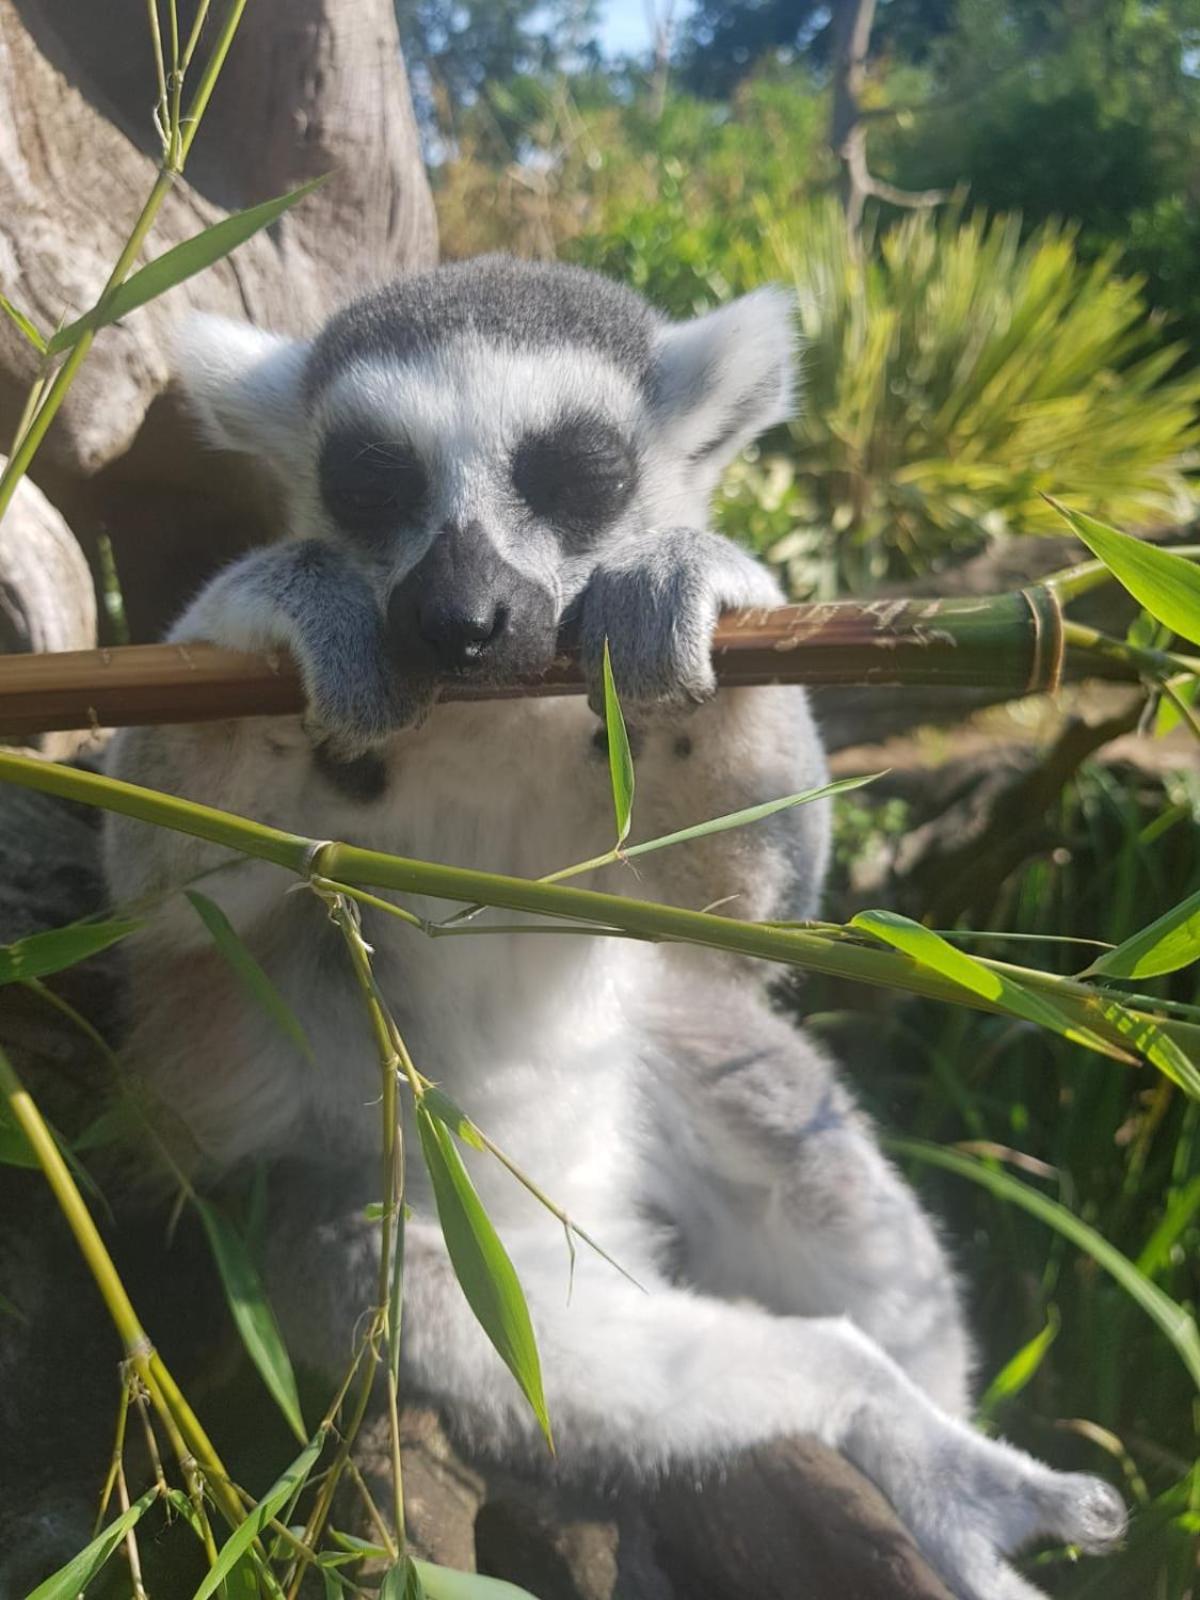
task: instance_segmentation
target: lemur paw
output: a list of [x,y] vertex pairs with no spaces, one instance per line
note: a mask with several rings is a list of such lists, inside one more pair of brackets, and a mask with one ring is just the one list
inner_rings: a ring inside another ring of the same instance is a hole
[[683,713],[710,699],[717,689],[710,648],[720,611],[737,605],[778,602],[778,592],[765,569],[722,537],[693,529],[681,528],[656,533],[626,549],[594,572],[582,599],[582,651],[591,707],[599,714],[603,711],[602,665],[604,642],[608,641],[616,686],[624,709],[634,721],[658,714]]
[[320,745],[338,760],[352,760],[377,746],[393,734],[422,722],[432,702],[432,691],[417,684],[398,681],[383,656],[364,653],[351,672],[341,671],[327,675],[311,669],[305,672],[307,707],[304,717],[304,727],[314,745]]

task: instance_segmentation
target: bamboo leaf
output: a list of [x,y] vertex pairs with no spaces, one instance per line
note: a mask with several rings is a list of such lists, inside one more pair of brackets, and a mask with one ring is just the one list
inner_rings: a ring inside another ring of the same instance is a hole
[[232,215],[169,250],[131,275],[97,306],[56,333],[46,344],[51,355],[69,349],[87,332],[93,332],[120,319],[227,256],[261,229],[268,226],[327,181],[323,175],[292,191]]
[[0,985],[27,981],[52,974],[85,960],[125,938],[141,925],[136,919],[112,919],[98,922],[79,922],[61,928],[33,934],[0,948]]
[[1164,1333],[1200,1390],[1200,1332],[1193,1317],[1149,1279],[1137,1266],[1072,1211],[1006,1171],[955,1150],[923,1141],[889,1137],[884,1142],[893,1153],[933,1164],[986,1187],[999,1198],[1029,1212],[1092,1257],[1148,1315]]
[[527,1591],[503,1580],[459,1571],[414,1559],[412,1563],[419,1574],[427,1600],[535,1600]]
[[122,1099],[99,1114],[72,1142],[72,1149],[77,1153],[113,1144],[128,1138],[133,1131],[142,1129],[144,1121],[127,1099]]
[[613,676],[609,646],[606,638],[604,646],[603,675],[605,717],[610,775],[617,829],[617,844],[621,845],[627,837],[631,826],[635,779],[633,761],[626,728]]
[[236,931],[221,908],[208,897],[196,890],[186,890],[186,897],[204,923],[213,941],[249,994],[292,1042],[311,1065],[316,1066],[316,1060],[306,1033],[297,1016]]
[[1184,558],[1108,526],[1083,513],[1051,501],[1077,535],[1145,609],[1174,632],[1200,645],[1200,568]]
[[1154,1277],[1169,1264],[1173,1248],[1200,1208],[1200,1174],[1197,1174],[1175,1195],[1162,1219],[1141,1251],[1136,1262],[1139,1271],[1148,1277]]
[[849,925],[863,930],[967,990],[987,1000],[1009,1014],[1034,1023],[1108,1056],[1120,1055],[1119,1049],[1085,1026],[1080,1026],[1051,1002],[950,944],[934,931],[891,911],[867,911],[857,914]]
[[981,1398],[978,1407],[979,1415],[989,1417],[999,1404],[1018,1395],[1035,1376],[1060,1330],[1062,1320],[1053,1304],[1049,1309],[1046,1326],[1015,1353],[996,1375]]
[[195,1201],[216,1263],[230,1310],[246,1350],[292,1430],[302,1442],[307,1438],[293,1368],[274,1314],[244,1242],[224,1214],[207,1201],[197,1196]]
[[511,1262],[475,1190],[448,1128],[427,1109],[423,1099],[417,1108],[417,1124],[423,1152],[432,1182],[439,1218],[453,1268],[472,1311],[527,1398],[552,1449],[553,1443],[543,1390],[539,1356],[524,1295]]
[[159,1494],[156,1487],[145,1493],[73,1558],[29,1593],[25,1600],[76,1600],[80,1593],[99,1572]]
[[838,781],[736,811],[655,839],[624,847],[622,854],[628,859],[688,841],[752,824],[784,810],[819,801],[873,782],[884,774],[878,773]]
[[326,1431],[321,1427],[305,1448],[233,1531],[218,1553],[217,1559],[194,1593],[193,1600],[208,1600],[219,1588],[277,1512],[307,1481],[324,1447]]
[[1175,697],[1174,701],[1164,692],[1161,696],[1155,716],[1154,737],[1162,737],[1170,733],[1183,719],[1177,701],[1200,715],[1200,677],[1181,675],[1167,681]]
[[1114,949],[1104,953],[1079,975],[1085,977],[1136,978],[1156,976],[1175,971],[1200,959],[1200,891],[1197,891]]
[[22,312],[4,295],[0,293],[0,309],[6,314],[29,343],[42,355],[47,354],[47,342],[28,316]]
[[426,1600],[421,1580],[415,1564],[410,1557],[405,1556],[392,1565],[385,1574],[379,1592],[379,1600]]

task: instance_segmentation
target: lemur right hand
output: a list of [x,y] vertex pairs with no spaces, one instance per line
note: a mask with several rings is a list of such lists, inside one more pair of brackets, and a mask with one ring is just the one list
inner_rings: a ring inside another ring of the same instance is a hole
[[204,641],[249,652],[285,647],[296,659],[307,697],[306,724],[315,743],[331,745],[338,757],[353,757],[421,718],[430,703],[430,686],[400,680],[393,666],[383,619],[367,580],[334,549],[317,541],[300,541],[259,549],[220,572],[187,610],[169,635],[172,642]]

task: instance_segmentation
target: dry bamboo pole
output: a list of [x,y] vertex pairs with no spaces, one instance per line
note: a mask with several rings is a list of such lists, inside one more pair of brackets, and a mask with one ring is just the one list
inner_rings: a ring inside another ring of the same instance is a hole
[[[990,687],[1016,696],[1055,689],[1061,676],[1064,634],[1061,608],[1053,593],[1041,586],[996,597],[851,601],[727,612],[714,636],[713,657],[719,683],[734,687],[793,682],[814,685],[944,685]],[[88,651],[0,656],[0,735],[10,736],[69,729],[187,722],[297,713],[303,707],[302,689],[293,664],[284,654],[252,655],[197,644],[133,646]],[[583,687],[576,648],[565,635],[556,659],[538,676],[502,685],[464,678],[443,683],[440,698],[457,700],[575,693]]]

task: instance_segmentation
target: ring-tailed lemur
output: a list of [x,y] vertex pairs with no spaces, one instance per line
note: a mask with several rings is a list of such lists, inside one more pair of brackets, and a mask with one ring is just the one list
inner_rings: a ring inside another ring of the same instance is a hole
[[[345,309],[309,344],[203,318],[184,336],[184,380],[208,438],[269,462],[287,495],[289,537],[218,574],[184,615],[172,638],[292,650],[302,669],[310,716],[125,732],[116,742],[112,771],[308,835],[532,877],[597,854],[611,843],[611,800],[596,719],[581,699],[432,704],[448,674],[501,680],[546,662],[563,617],[578,615],[593,698],[606,637],[627,715],[638,730],[637,820],[647,837],[820,782],[826,769],[801,689],[714,690],[709,641],[721,609],[782,599],[772,575],[708,526],[711,489],[735,451],[790,410],[794,350],[789,298],[768,288],[683,325],[663,321],[634,293],[579,270],[488,258],[407,277]],[[1004,1557],[1040,1533],[1099,1550],[1124,1528],[1121,1499],[1098,1478],[1061,1474],[966,1425],[972,1360],[953,1273],[920,1205],[886,1161],[830,1061],[768,1007],[757,971],[710,953],[601,938],[428,938],[366,910],[379,979],[417,1061],[650,1291],[581,1256],[570,1302],[559,1229],[490,1159],[467,1157],[532,1305],[561,1470],[650,1473],[672,1461],[708,1462],[773,1435],[813,1434],[844,1452],[886,1492],[927,1557],[962,1600],[1016,1600],[1036,1594]],[[210,1176],[265,1158],[275,1163],[269,1287],[296,1356],[340,1375],[376,1281],[377,1226],[363,1218],[378,1173],[378,1064],[355,983],[322,906],[271,865],[244,862],[206,884],[304,1022],[320,1067],[315,1070],[243,992],[187,905],[171,899],[136,939],[131,1062],[185,1125]],[[409,1162],[404,1382],[436,1398],[472,1447],[509,1456],[541,1449],[531,1413],[468,1310],[451,1272],[419,1162]],[[745,918],[812,915],[827,857],[827,815],[816,805],[644,859],[636,893],[697,907],[729,901]],[[186,880],[222,856],[196,840],[120,819],[108,831],[109,882],[121,901]]]

